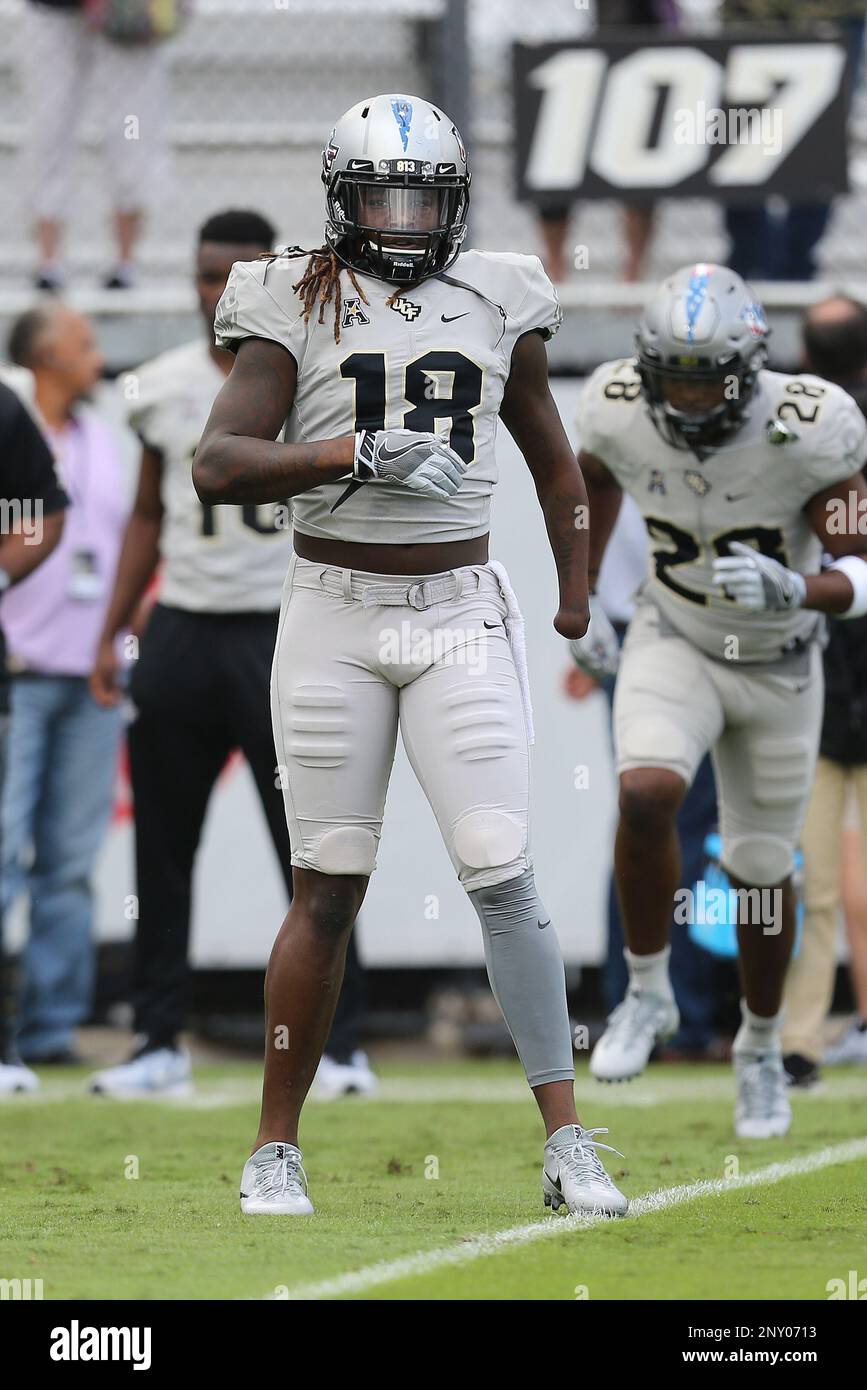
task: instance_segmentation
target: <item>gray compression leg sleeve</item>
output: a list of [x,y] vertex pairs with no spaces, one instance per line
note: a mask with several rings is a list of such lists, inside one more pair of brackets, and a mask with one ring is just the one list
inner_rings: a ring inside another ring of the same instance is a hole
[[487,971],[492,991],[502,1011],[531,1087],[574,1078],[572,1043],[566,998],[564,966],[555,932],[537,894],[532,869],[501,884],[468,893],[482,925]]

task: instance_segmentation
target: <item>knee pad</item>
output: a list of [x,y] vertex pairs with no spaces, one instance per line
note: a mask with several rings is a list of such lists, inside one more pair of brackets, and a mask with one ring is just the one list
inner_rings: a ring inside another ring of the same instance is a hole
[[780,837],[752,834],[745,837],[723,838],[722,862],[726,870],[735,878],[743,883],[760,887],[778,884],[791,873],[794,865],[794,847],[790,842]]
[[315,855],[316,863],[309,866],[325,874],[346,875],[370,875],[375,867],[377,844],[376,838],[371,831],[364,827],[341,826],[325,832],[319,841]]
[[502,812],[491,810],[480,810],[468,814],[455,826],[453,843],[455,854],[467,868],[480,869],[504,866],[519,858],[525,849],[526,829],[516,820]]

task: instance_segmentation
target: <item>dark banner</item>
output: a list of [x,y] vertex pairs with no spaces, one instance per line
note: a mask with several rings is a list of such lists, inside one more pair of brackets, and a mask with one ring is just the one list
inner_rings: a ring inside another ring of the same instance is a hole
[[717,38],[657,38],[654,31],[603,31],[582,43],[516,44],[513,49],[518,197],[543,205],[572,198],[712,197],[720,201],[754,201],[772,194],[823,201],[847,189],[846,119],[848,110],[850,56],[846,41],[825,26],[821,33],[799,32],[788,37],[741,32]]

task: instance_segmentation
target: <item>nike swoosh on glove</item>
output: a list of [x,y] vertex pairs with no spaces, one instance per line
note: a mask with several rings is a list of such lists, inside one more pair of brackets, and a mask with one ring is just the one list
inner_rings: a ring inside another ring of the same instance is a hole
[[590,618],[587,631],[581,638],[569,640],[569,650],[577,666],[598,681],[616,674],[620,659],[620,645],[616,633],[598,600],[591,596],[590,603]]
[[774,612],[796,609],[802,606],[807,591],[804,576],[741,542],[730,542],[729,549],[733,554],[716,558],[713,563],[713,580],[741,607],[754,612]]
[[457,493],[468,466],[440,435],[403,429],[357,432],[353,470],[354,478],[363,481],[385,481],[399,484],[426,496],[446,499]]

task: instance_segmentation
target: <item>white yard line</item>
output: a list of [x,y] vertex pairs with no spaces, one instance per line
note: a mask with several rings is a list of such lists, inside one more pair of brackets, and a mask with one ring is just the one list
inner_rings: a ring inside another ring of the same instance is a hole
[[[595,1117],[617,1107],[644,1108],[670,1102],[731,1101],[734,1096],[734,1077],[729,1075],[684,1080],[682,1076],[652,1076],[620,1085],[602,1085],[579,1074],[574,1093],[579,1111],[591,1111]],[[530,1092],[521,1077],[500,1077],[489,1080],[465,1078],[385,1076],[376,1098],[349,1097],[344,1103],[361,1106],[376,1102],[429,1104],[455,1102],[488,1103],[531,1103]],[[146,1099],[148,1104],[161,1104],[182,1109],[209,1109],[257,1102],[261,1096],[261,1075],[210,1080],[205,1068],[195,1075],[193,1096],[173,1098],[155,1095]],[[814,1090],[793,1093],[797,1104],[847,1100],[867,1100],[867,1075],[854,1073],[847,1076],[830,1077]],[[2,1098],[23,1105],[87,1098],[95,1104],[111,1104],[106,1097],[87,1097],[84,1080],[56,1080],[51,1077],[35,1095]],[[332,1104],[321,1100],[313,1093],[309,1102]]]
[[[459,1244],[385,1261],[320,1282],[292,1287],[267,1297],[303,1301],[334,1299],[349,1294],[358,1294],[400,1280],[424,1275],[441,1268],[466,1264],[481,1258],[540,1240],[560,1237],[568,1232],[598,1224],[604,1217],[552,1217],[544,1221],[467,1239]],[[632,1200],[627,1220],[668,1209],[699,1198],[720,1196],[738,1189],[774,1183],[867,1156],[867,1137],[825,1148],[810,1154],[771,1164],[736,1178],[707,1180],[660,1190]]]

